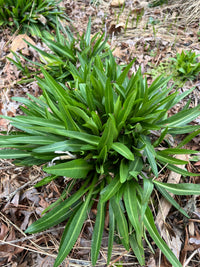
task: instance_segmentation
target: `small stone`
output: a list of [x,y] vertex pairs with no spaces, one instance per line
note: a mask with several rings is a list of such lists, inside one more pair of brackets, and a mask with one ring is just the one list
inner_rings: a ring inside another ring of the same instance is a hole
[[112,0],[111,5],[110,3],[111,7],[118,7],[122,6],[125,2],[125,0]]

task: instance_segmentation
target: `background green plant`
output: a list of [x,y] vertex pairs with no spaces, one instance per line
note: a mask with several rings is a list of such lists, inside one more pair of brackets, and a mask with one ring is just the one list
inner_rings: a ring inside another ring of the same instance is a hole
[[49,33],[46,37],[42,37],[42,41],[47,45],[49,49],[49,53],[27,42],[29,46],[30,46],[38,52],[40,57],[41,62],[34,62],[25,57],[21,53],[20,56],[25,59],[25,63],[21,63],[19,55],[13,53],[15,57],[15,60],[8,58],[14,64],[21,70],[22,74],[25,78],[25,82],[27,82],[27,77],[30,78],[33,76],[33,69],[36,69],[35,74],[39,73],[41,67],[45,68],[50,74],[54,78],[59,82],[64,83],[73,79],[72,75],[70,70],[72,65],[79,69],[84,67],[88,65],[94,57],[98,54],[102,59],[108,56],[108,52],[109,46],[105,37],[104,34],[100,36],[100,32],[91,37],[91,19],[89,19],[86,32],[81,35],[77,34],[77,36],[73,35],[69,29],[66,30],[65,28],[61,27],[62,32],[60,32],[60,26],[57,26],[56,31],[56,35],[54,36]]
[[149,7],[156,7],[161,5],[169,3],[168,2],[168,0],[154,0],[150,1]]
[[174,69],[175,73],[176,76],[183,80],[191,79],[192,80],[196,78],[199,75],[200,71],[200,62],[197,61],[197,59],[200,55],[196,55],[196,53],[191,50],[187,51],[182,51],[181,53],[177,53],[176,56],[176,58],[170,58],[171,62],[172,60],[172,64],[171,68]]
[[[43,93],[38,99],[28,93],[28,98],[12,98],[24,104],[20,107],[26,116],[6,117],[17,130],[0,136],[0,147],[5,149],[0,150],[0,158],[15,159],[14,163],[18,165],[38,165],[45,164],[43,170],[50,174],[38,183],[36,187],[43,186],[59,176],[65,176],[74,179],[73,186],[68,186],[59,199],[43,212],[46,214],[27,228],[26,233],[36,233],[58,224],[68,219],[60,244],[59,252],[54,266],[58,266],[71,251],[80,233],[88,213],[91,209],[95,199],[98,200],[96,219],[92,238],[91,255],[92,264],[95,265],[97,261],[103,233],[106,207],[109,206],[108,264],[110,260],[114,237],[117,232],[124,247],[128,250],[132,248],[141,266],[145,264],[143,241],[146,237],[145,230],[151,237],[173,266],[181,266],[179,261],[159,235],[149,204],[153,190],[159,191],[167,200],[185,216],[190,217],[170,195],[168,191],[178,195],[200,195],[200,185],[186,183],[175,185],[157,181],[160,172],[167,168],[185,176],[197,176],[176,166],[188,163],[178,159],[173,155],[197,153],[197,151],[187,150],[182,147],[193,138],[200,133],[199,127],[188,124],[200,114],[200,106],[190,109],[187,105],[178,113],[168,118],[168,110],[193,91],[192,89],[181,94],[176,90],[167,87],[170,78],[159,77],[149,86],[140,69],[128,79],[128,74],[133,64],[134,60],[125,67],[117,65],[110,50],[106,57],[102,59],[98,53],[94,54],[90,59],[78,56],[80,65],[78,69],[75,61],[69,61],[70,78],[67,85],[57,82],[45,69],[41,68],[44,78],[35,77]],[[184,140],[175,147],[171,146],[167,139],[167,135],[185,134],[190,133]],[[90,31],[84,36],[85,50],[91,46]],[[73,187],[78,183],[80,188],[72,194]]]
[[9,25],[15,30],[17,30],[39,36],[42,36],[41,30],[42,32],[45,28],[48,32],[52,27],[54,29],[57,22],[57,18],[68,18],[64,15],[64,11],[59,5],[60,1],[48,0],[0,0],[0,26]]
[[151,71],[148,73],[154,77],[156,77],[161,74],[165,74],[165,76],[171,76],[171,77],[177,86],[181,87],[188,80],[193,80],[197,78],[200,72],[200,62],[198,62],[198,57],[200,56],[195,54],[197,53],[191,51],[182,51],[181,53],[177,53],[175,58],[169,58],[164,61],[160,62],[158,66],[151,66]]

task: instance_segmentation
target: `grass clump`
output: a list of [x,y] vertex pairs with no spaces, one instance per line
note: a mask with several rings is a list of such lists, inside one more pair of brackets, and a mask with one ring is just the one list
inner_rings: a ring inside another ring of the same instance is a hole
[[[184,145],[200,132],[199,126],[193,126],[188,124],[200,114],[200,106],[190,109],[187,104],[184,109],[175,115],[168,117],[168,111],[192,91],[185,92],[180,95],[178,91],[172,92],[172,88],[168,88],[168,82],[170,78],[159,77],[149,86],[140,69],[129,78],[128,73],[134,63],[134,60],[126,66],[118,66],[110,50],[106,57],[101,58],[101,53],[95,53],[91,58],[78,56],[80,65],[77,69],[76,61],[70,61],[68,71],[71,75],[67,85],[58,82],[42,67],[43,79],[36,77],[43,94],[38,98],[28,94],[29,99],[25,98],[13,98],[24,104],[21,108],[25,115],[13,117],[0,116],[10,120],[12,125],[18,130],[0,136],[0,147],[5,149],[0,150],[0,158],[8,158],[15,159],[15,164],[22,165],[39,165],[44,164],[43,168],[49,175],[38,183],[36,187],[45,185],[60,176],[71,177],[74,182],[74,186],[79,183],[79,189],[68,198],[65,194],[46,210],[46,214],[27,228],[26,233],[36,233],[56,225],[68,219],[60,244],[59,253],[53,266],[58,267],[71,251],[80,233],[86,218],[92,207],[95,200],[98,200],[96,219],[92,238],[91,255],[92,265],[96,264],[100,249],[104,227],[106,206],[109,210],[108,264],[111,258],[114,237],[117,232],[124,247],[129,251],[131,247],[142,267],[145,263],[143,241],[146,237],[146,230],[173,266],[181,266],[181,264],[161,237],[155,225],[153,215],[149,205],[150,200],[153,190],[158,191],[176,208],[185,216],[190,217],[170,195],[169,192],[179,195],[200,195],[200,185],[184,183],[176,185],[158,181],[159,173],[165,168],[172,170],[185,176],[197,176],[176,166],[188,163],[173,157],[177,154],[189,154],[198,152],[184,149]],[[167,134],[173,135],[191,133],[184,140],[175,147],[171,147],[167,140]],[[84,38],[87,50],[91,46],[90,31],[88,30]],[[73,187],[67,189],[70,194]]]
[[45,30],[49,31],[50,29],[55,28],[57,22],[57,18],[67,18],[64,14],[64,10],[58,5],[60,1],[46,0],[5,0],[0,0],[0,26],[11,26],[14,30],[18,30],[21,32],[27,32],[37,36],[42,36],[42,31]]

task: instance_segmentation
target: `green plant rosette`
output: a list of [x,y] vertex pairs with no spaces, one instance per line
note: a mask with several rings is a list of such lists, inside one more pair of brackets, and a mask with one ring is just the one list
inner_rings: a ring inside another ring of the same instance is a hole
[[187,80],[189,79],[193,80],[199,75],[200,71],[200,63],[197,59],[200,55],[198,55],[190,50],[191,51],[182,51],[181,53],[177,53],[176,56],[176,58],[170,58],[172,63],[171,68],[173,70],[174,70],[176,76],[183,80]]
[[[89,61],[81,58],[79,68],[70,61],[69,70],[71,77],[67,85],[57,82],[45,69],[41,68],[44,78],[35,77],[43,93],[38,99],[28,93],[28,98],[12,98],[22,103],[21,109],[25,115],[13,117],[2,117],[10,120],[12,125],[19,131],[12,131],[8,134],[0,135],[0,147],[5,149],[0,150],[0,158],[7,159],[15,159],[15,165],[44,165],[43,170],[49,174],[35,186],[41,186],[46,184],[60,176],[71,177],[75,185],[79,182],[79,190],[69,196],[73,187],[66,189],[61,197],[47,209],[45,215],[28,227],[26,233],[34,233],[42,231],[68,219],[60,244],[58,255],[54,265],[58,267],[71,251],[80,233],[86,218],[92,207],[95,199],[98,200],[96,219],[92,238],[91,255],[92,266],[96,264],[100,250],[104,226],[106,209],[108,206],[109,212],[108,264],[111,258],[114,237],[117,232],[121,242],[128,252],[131,247],[142,267],[145,263],[143,241],[146,237],[145,231],[147,231],[157,246],[173,266],[181,266],[181,264],[161,237],[155,225],[149,203],[153,190],[157,190],[176,208],[185,216],[190,217],[171,196],[169,192],[179,195],[200,195],[200,185],[187,183],[171,184],[158,181],[159,173],[167,168],[185,176],[197,176],[176,166],[189,163],[173,156],[179,154],[194,154],[198,151],[184,149],[184,145],[200,133],[199,127],[188,124],[200,115],[200,105],[190,109],[187,104],[179,113],[169,117],[168,111],[190,93],[192,89],[181,94],[172,88],[168,88],[168,82],[170,78],[158,77],[148,87],[147,80],[142,74],[140,69],[129,78],[128,74],[133,64],[134,60],[126,66],[117,65],[111,51],[103,60],[98,52]],[[176,147],[170,143],[168,137],[189,133]],[[92,43],[86,33],[87,47]]]

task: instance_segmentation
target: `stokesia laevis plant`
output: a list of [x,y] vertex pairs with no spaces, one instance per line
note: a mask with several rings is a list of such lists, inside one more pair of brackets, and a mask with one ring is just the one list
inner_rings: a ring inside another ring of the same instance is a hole
[[[157,246],[173,266],[181,266],[181,264],[161,237],[155,225],[153,216],[149,203],[153,190],[157,190],[176,208],[185,216],[190,217],[170,195],[169,192],[179,195],[200,195],[200,185],[187,183],[171,184],[158,181],[159,172],[166,168],[174,171],[184,176],[197,176],[176,166],[188,162],[172,157],[177,154],[189,154],[198,152],[182,148],[186,143],[200,133],[199,126],[188,125],[191,121],[200,115],[200,105],[189,109],[187,104],[180,112],[168,118],[168,111],[190,93],[192,89],[181,94],[177,91],[173,91],[167,85],[170,78],[159,77],[149,86],[140,69],[128,79],[128,73],[134,61],[124,67],[117,65],[111,51],[104,61],[97,54],[87,65],[80,61],[81,67],[77,70],[74,65],[70,63],[70,72],[73,78],[68,82],[68,86],[56,82],[46,70],[42,69],[44,79],[37,77],[38,84],[43,91],[43,95],[38,98],[28,94],[28,98],[13,98],[25,105],[20,107],[26,116],[7,117],[1,116],[10,120],[12,125],[20,131],[12,131],[7,135],[0,136],[0,146],[5,149],[0,150],[0,158],[15,159],[15,164],[25,165],[46,164],[43,170],[50,174],[38,183],[36,187],[44,185],[60,176],[71,177],[75,186],[77,182],[81,187],[67,198],[65,192],[55,203],[48,208],[45,215],[28,227],[26,233],[36,233],[58,224],[68,219],[60,244],[59,252],[54,264],[57,267],[67,257],[74,245],[80,233],[88,213],[93,205],[95,199],[98,200],[96,219],[92,238],[91,253],[92,266],[96,264],[100,250],[104,226],[106,207],[109,207],[109,231],[107,260],[109,264],[111,257],[114,237],[117,230],[121,242],[127,251],[132,248],[141,266],[145,264],[144,250],[142,241],[146,238],[145,231],[147,231]],[[167,135],[191,133],[175,147],[171,147],[167,139]],[[52,165],[48,166],[50,161]]]

